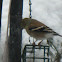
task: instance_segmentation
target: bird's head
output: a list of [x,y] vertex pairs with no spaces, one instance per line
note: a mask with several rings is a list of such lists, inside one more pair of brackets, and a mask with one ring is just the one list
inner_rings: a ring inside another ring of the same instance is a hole
[[21,24],[21,28],[23,29],[26,28],[29,24],[30,26],[31,19],[29,18],[24,18],[23,20],[22,18]]

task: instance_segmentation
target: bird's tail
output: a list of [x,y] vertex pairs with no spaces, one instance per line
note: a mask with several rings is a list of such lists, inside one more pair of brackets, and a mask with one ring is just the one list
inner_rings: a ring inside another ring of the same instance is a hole
[[62,37],[62,35],[57,35],[61,37]]
[[54,34],[54,35],[62,37],[62,35],[61,35],[57,33]]

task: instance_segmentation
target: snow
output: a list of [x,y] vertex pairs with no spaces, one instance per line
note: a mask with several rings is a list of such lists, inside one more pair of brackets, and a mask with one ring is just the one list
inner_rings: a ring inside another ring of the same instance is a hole
[[[62,0],[31,0],[32,2],[32,18],[36,19],[41,22],[42,22],[46,25],[53,29],[53,30],[61,35],[62,35]],[[1,53],[0,56],[3,56],[2,55],[4,50],[4,46],[1,46],[4,45],[5,44],[6,36],[7,32],[6,34],[7,30],[8,16],[9,10],[10,0],[4,0],[3,2],[3,6],[2,10],[3,8],[2,15],[2,22],[1,35],[1,43],[0,41],[1,45],[0,45],[1,47],[0,50],[1,48],[0,53]],[[24,4],[23,9],[23,15],[22,15],[24,19],[25,17],[29,18],[29,0],[23,0],[23,6]],[[54,37],[54,41],[53,42],[54,44],[57,48],[60,54],[62,51],[62,44],[61,46],[62,42],[61,38],[62,40],[62,38],[58,36],[56,37]],[[23,49],[25,45],[28,44],[29,44],[29,35],[25,32],[27,31],[23,30],[22,41],[23,42],[22,45],[23,45],[22,47]],[[43,44],[46,45],[46,41],[47,40],[43,41],[42,45]],[[55,55],[56,52],[54,50],[50,49],[55,52],[52,53]],[[36,53],[37,55],[39,54],[37,53]],[[38,52],[37,50],[36,52]],[[61,61],[62,62],[62,58]],[[1,57],[0,58],[1,60]],[[1,62],[3,61],[0,61]]]

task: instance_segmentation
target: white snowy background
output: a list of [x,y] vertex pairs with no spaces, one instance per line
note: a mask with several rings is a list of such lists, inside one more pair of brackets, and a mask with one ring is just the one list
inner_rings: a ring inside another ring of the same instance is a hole
[[[32,18],[36,19],[41,22],[42,22],[46,25],[52,29],[56,32],[60,34],[61,36],[62,34],[62,0],[31,0],[32,4]],[[4,48],[6,37],[7,32],[6,34],[7,30],[7,28],[8,16],[9,10],[10,0],[3,0],[2,16],[2,22],[1,35],[1,40],[0,45],[1,43],[0,48],[0,60],[2,59],[2,55],[4,50]],[[24,4],[23,9],[23,15],[22,15],[24,19],[25,17],[29,18],[29,0],[23,0],[23,6]],[[62,46],[62,38],[58,36],[56,37],[54,37],[54,41],[53,42],[58,49],[58,50],[61,54]],[[23,40],[22,38],[23,44],[22,43],[23,47],[22,45],[23,49],[24,47],[28,42],[29,45],[29,38],[28,40],[29,36],[26,32],[27,31],[23,30],[23,38],[22,36]],[[43,44],[45,45],[46,44],[44,40]],[[37,56],[38,55],[38,51],[36,51]],[[55,51],[51,49],[51,51],[54,51],[55,53]],[[41,52],[40,50],[39,52]],[[0,62],[2,62],[1,60]],[[36,62],[38,62],[37,60]]]

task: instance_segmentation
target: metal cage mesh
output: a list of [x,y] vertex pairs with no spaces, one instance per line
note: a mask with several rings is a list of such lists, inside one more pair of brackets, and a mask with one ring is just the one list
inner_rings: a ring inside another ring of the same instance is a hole
[[[36,60],[41,60],[41,62],[42,62],[43,59],[43,62],[46,62],[47,59],[47,62],[49,62],[49,46],[44,46],[40,45],[40,50],[43,50],[43,57],[36,56],[36,50],[38,49],[39,51],[39,46],[37,45],[25,45],[25,47],[23,51],[22,58],[23,58],[23,62],[27,62],[27,59],[32,59],[32,62],[36,62]],[[32,55],[32,56],[26,54],[28,54],[28,53]],[[47,53],[46,51],[47,49]],[[47,54],[47,58],[46,56]],[[40,53],[39,52],[39,54],[40,54]]]

